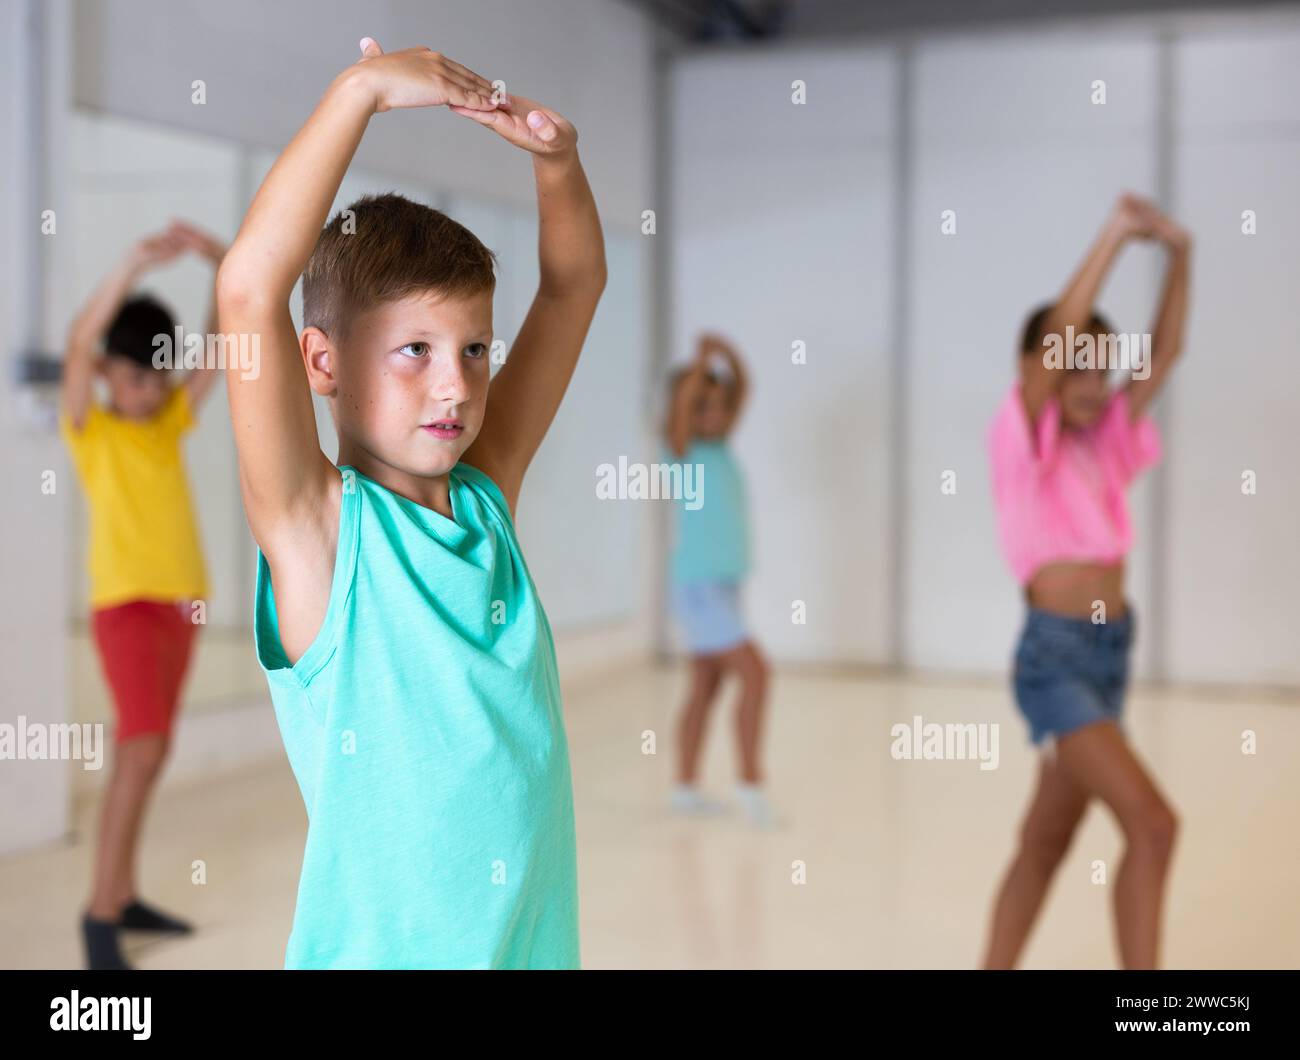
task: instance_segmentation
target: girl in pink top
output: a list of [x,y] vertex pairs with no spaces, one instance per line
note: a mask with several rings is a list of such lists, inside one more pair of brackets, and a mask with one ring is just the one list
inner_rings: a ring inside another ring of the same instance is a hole
[[[1177,825],[1174,813],[1125,738],[1121,716],[1135,621],[1124,591],[1124,560],[1134,538],[1125,492],[1136,477],[1160,458],[1161,439],[1146,410],[1181,351],[1186,310],[1190,248],[1189,234],[1146,201],[1125,194],[1058,301],[1034,312],[1024,328],[1017,381],[999,408],[989,434],[991,468],[1001,543],[1012,573],[1025,590],[1028,614],[1015,655],[1014,684],[1018,708],[1029,723],[1031,740],[1047,749],[1016,853],[997,897],[984,967],[1014,967],[1052,879],[1093,796],[1111,808],[1123,832],[1127,849],[1113,881],[1118,940],[1125,968],[1151,968],[1157,965],[1162,901]],[[1131,238],[1158,240],[1170,254],[1163,292],[1148,350],[1117,357],[1113,330],[1092,304],[1120,248]],[[1125,385],[1111,390],[1108,369],[1118,366],[1134,370]]]

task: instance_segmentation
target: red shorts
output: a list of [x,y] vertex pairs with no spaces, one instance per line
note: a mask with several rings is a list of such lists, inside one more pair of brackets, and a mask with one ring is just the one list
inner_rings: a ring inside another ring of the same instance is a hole
[[110,687],[117,714],[116,742],[121,742],[143,734],[170,733],[198,625],[191,621],[188,602],[167,603],[148,600],[133,600],[117,606],[92,610],[93,631],[104,675]]

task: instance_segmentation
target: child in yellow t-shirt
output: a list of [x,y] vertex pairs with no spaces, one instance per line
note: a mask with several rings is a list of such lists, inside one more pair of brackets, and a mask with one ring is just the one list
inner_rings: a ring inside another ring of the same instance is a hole
[[[116,937],[120,928],[184,933],[190,926],[142,903],[136,895],[134,866],[139,828],[147,801],[167,755],[174,716],[197,628],[190,605],[207,596],[206,575],[179,438],[195,424],[194,413],[220,375],[210,364],[191,372],[181,385],[173,385],[160,336],[166,336],[177,356],[175,324],[167,309],[150,296],[127,297],[140,274],[190,251],[201,255],[217,268],[226,249],[219,241],[181,221],[137,243],[92,296],[71,327],[65,359],[59,426],[86,496],[90,523],[89,559],[91,627],[116,710],[115,757],[103,808],[92,896],[81,920],[88,968],[126,968]],[[91,383],[96,374],[105,380],[110,400],[106,408],[94,402]],[[106,351],[98,358],[94,349],[102,338]]]

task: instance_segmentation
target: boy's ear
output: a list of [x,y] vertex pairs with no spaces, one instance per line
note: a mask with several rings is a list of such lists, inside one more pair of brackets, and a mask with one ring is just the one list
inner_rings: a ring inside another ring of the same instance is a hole
[[300,347],[309,384],[313,392],[327,397],[334,396],[337,386],[333,370],[333,347],[327,335],[316,326],[307,326],[300,335]]

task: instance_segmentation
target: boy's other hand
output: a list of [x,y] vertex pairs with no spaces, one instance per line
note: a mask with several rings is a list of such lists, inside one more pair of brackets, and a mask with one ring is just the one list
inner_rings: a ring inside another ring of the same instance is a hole
[[450,105],[472,112],[491,111],[496,107],[491,82],[458,63],[426,47],[417,47],[386,54],[373,38],[365,37],[360,43],[363,56],[353,67],[361,71],[373,93],[375,111],[380,112],[392,109]]
[[450,109],[491,128],[510,143],[540,156],[563,156],[576,148],[577,132],[573,125],[556,112],[524,97],[511,95],[503,97],[496,109],[489,111],[480,111],[453,105]]

